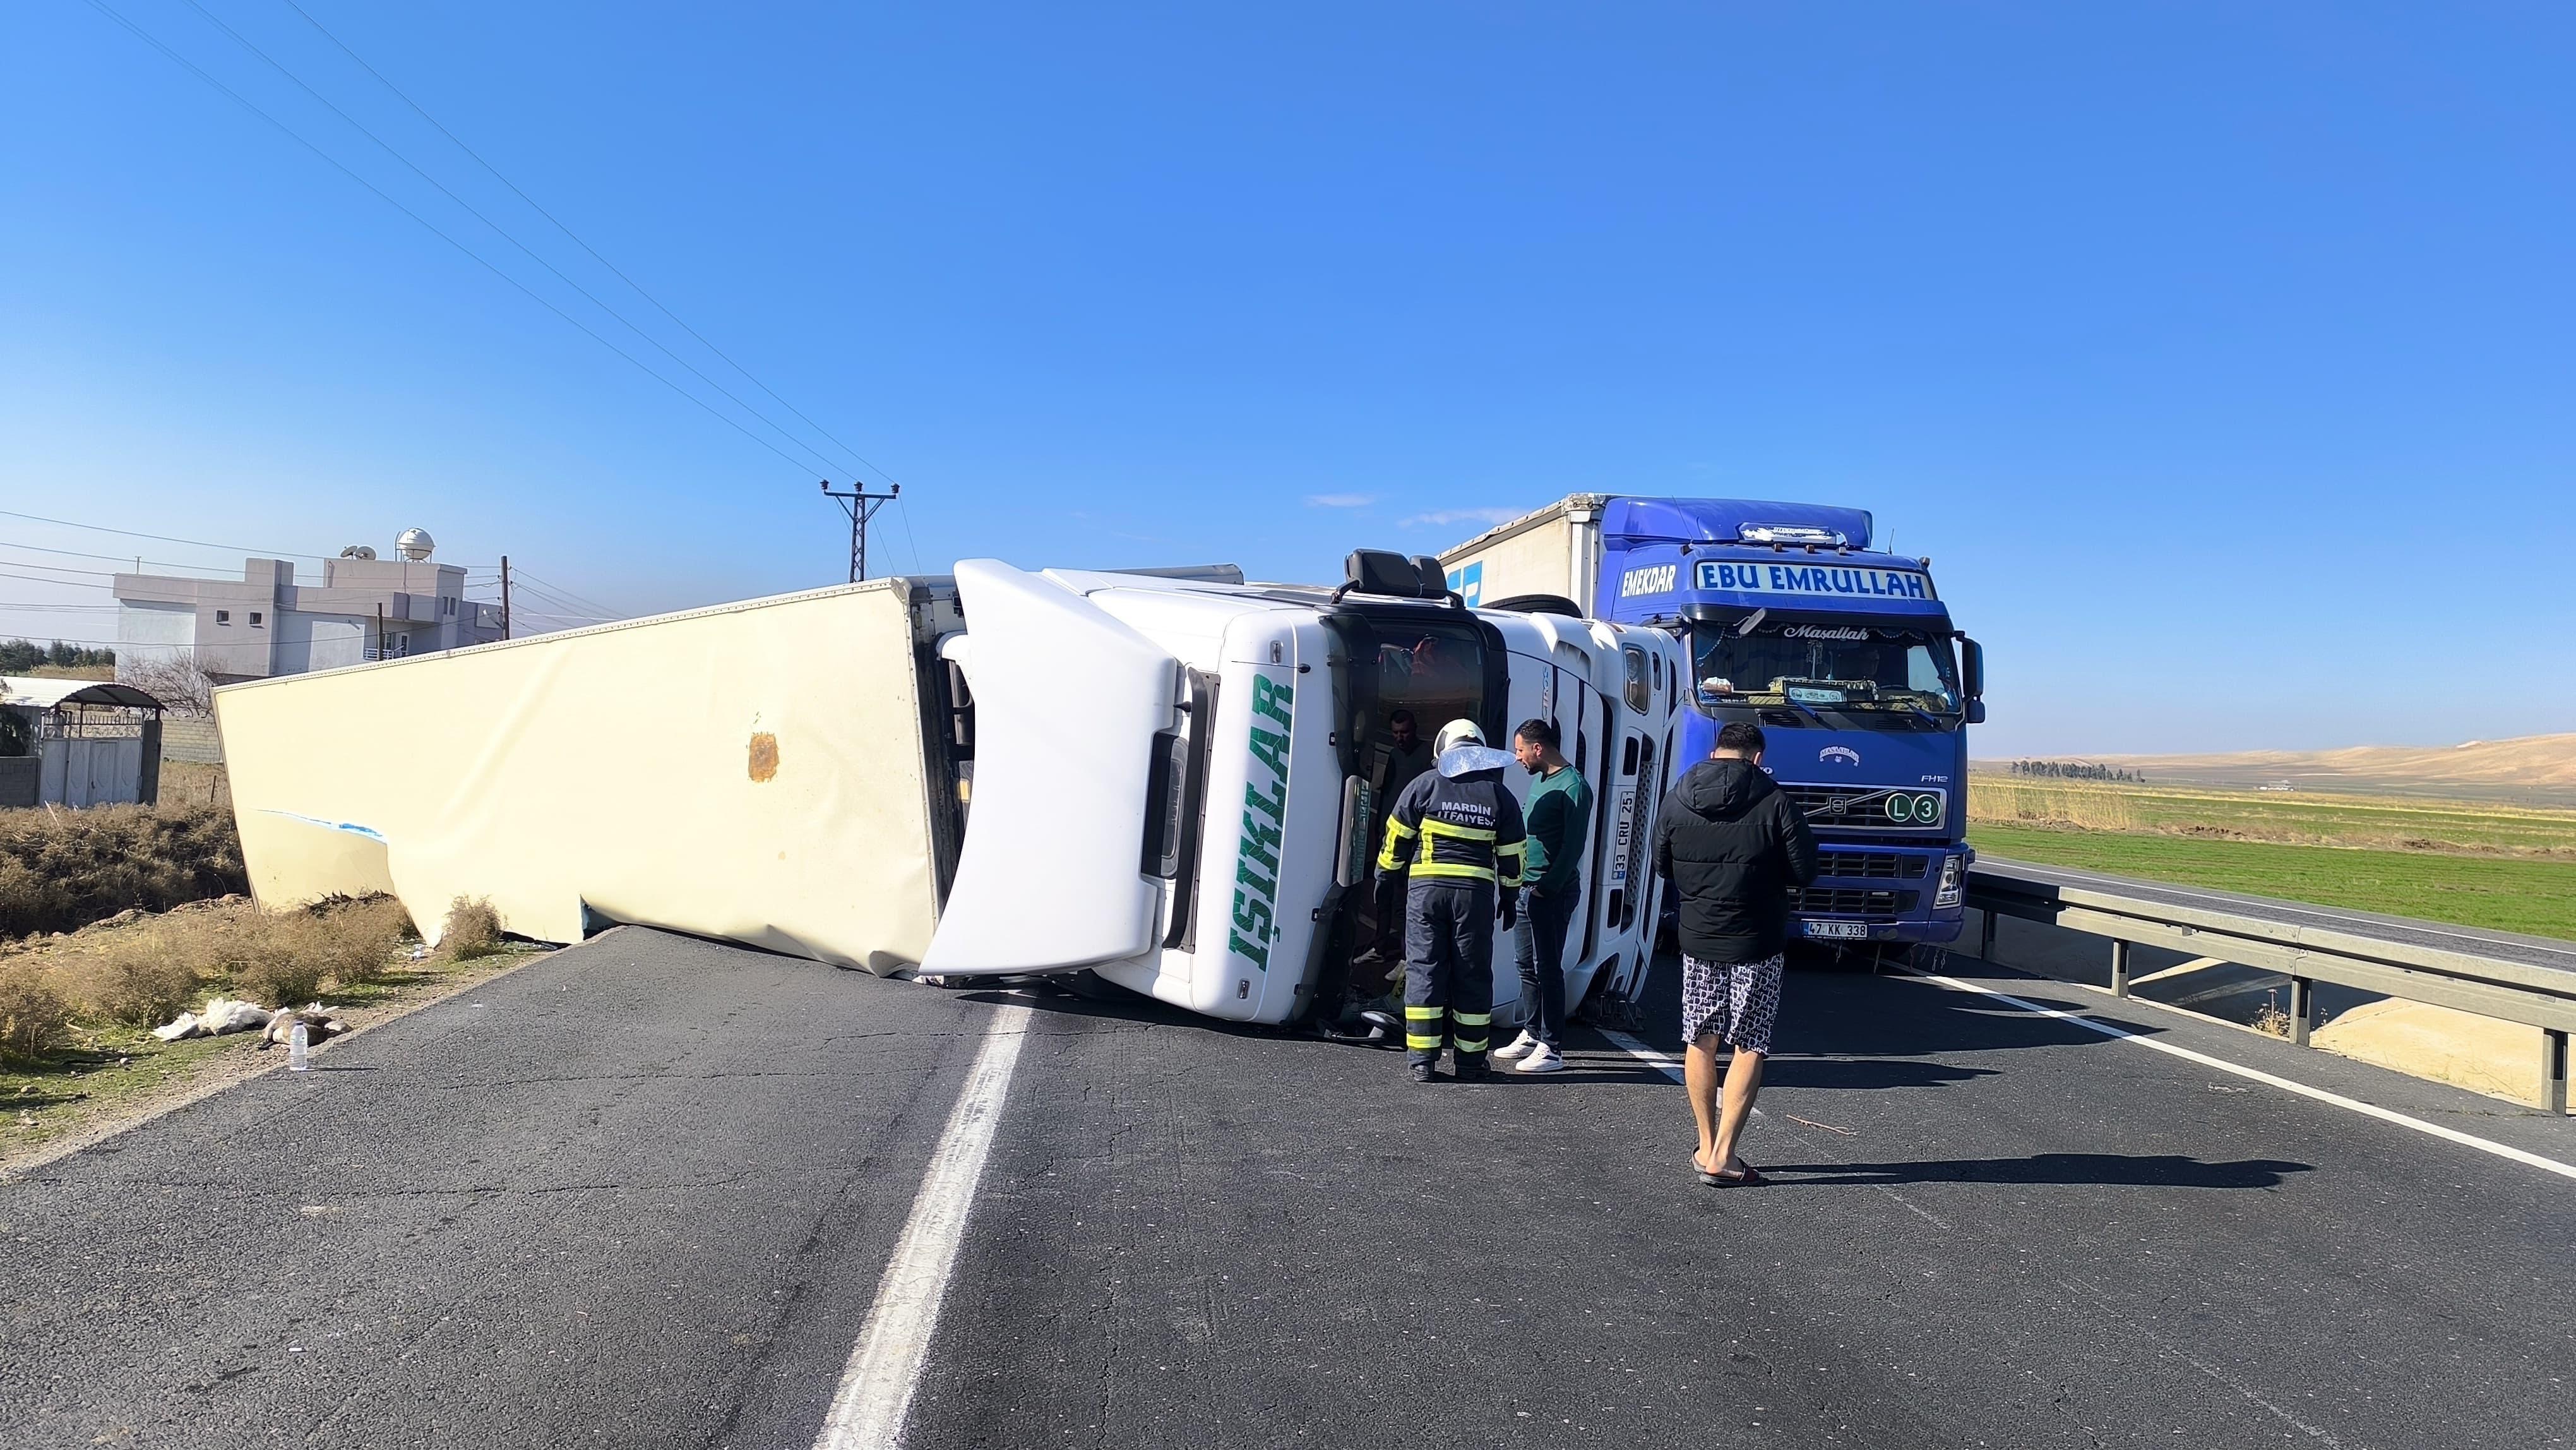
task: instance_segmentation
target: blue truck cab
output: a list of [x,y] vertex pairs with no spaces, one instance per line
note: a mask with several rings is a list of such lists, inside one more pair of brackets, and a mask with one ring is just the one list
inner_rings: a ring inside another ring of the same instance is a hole
[[1961,929],[1966,869],[1967,726],[1983,720],[1981,650],[1953,622],[1924,560],[1874,551],[1869,511],[1812,504],[1743,500],[1576,495],[1442,555],[1453,587],[1482,608],[1542,607],[1566,599],[1597,619],[1665,628],[1684,638],[1694,668],[1668,759],[1678,771],[1708,757],[1725,723],[1758,723],[1768,742],[1763,765],[1813,824],[1821,849],[1820,876],[1793,901],[1800,934],[1819,942],[1882,948],[1955,941]]

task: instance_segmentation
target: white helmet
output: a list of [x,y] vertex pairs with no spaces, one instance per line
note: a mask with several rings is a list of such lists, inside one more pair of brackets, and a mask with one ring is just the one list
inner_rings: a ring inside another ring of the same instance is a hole
[[1482,745],[1486,743],[1480,728],[1474,721],[1462,718],[1450,721],[1439,730],[1434,741],[1434,756],[1439,756],[1462,744]]
[[1440,775],[1453,778],[1484,771],[1498,771],[1512,764],[1514,759],[1509,753],[1487,747],[1480,728],[1471,720],[1457,719],[1442,727],[1435,740],[1435,759]]

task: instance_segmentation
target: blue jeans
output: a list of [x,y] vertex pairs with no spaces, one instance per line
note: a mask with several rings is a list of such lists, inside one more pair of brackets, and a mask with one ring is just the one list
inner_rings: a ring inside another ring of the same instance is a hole
[[1526,1028],[1551,1048],[1560,1047],[1567,1009],[1562,961],[1569,926],[1580,900],[1580,887],[1557,895],[1544,895],[1525,887],[1521,892],[1514,945],[1523,998],[1530,1003]]

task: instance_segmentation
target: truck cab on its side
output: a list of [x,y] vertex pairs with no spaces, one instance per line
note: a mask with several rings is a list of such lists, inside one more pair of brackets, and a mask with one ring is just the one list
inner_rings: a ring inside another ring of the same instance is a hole
[[[1340,1005],[1359,953],[1380,935],[1369,875],[1380,832],[1392,717],[1409,711],[1426,735],[1451,718],[1474,719],[1497,744],[1534,714],[1556,719],[1603,812],[1587,840],[1586,905],[1566,954],[1570,1000],[1599,978],[1614,995],[1641,983],[1656,919],[1642,836],[1659,802],[1685,659],[1668,635],[1585,620],[1473,611],[1412,560],[1362,550],[1342,588],[1244,583],[1207,573],[1023,572],[985,560],[957,565],[965,633],[941,651],[962,669],[976,714],[973,793],[959,858],[922,971],[944,976],[1088,969],[1115,983],[1209,1016],[1256,1023],[1292,1022]],[[1510,1014],[1517,987],[1508,933],[1497,933],[1497,1009]]]

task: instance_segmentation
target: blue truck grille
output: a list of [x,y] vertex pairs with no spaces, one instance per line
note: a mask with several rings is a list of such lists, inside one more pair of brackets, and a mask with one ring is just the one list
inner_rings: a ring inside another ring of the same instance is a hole
[[1925,874],[1930,858],[1920,855],[1892,852],[1860,852],[1826,849],[1819,852],[1819,875],[1829,878],[1871,880],[1918,880]]
[[1893,921],[1913,911],[1919,902],[1919,891],[1812,886],[1792,890],[1790,903],[1793,913],[1806,916],[1853,916],[1873,920]]
[[[1778,788],[1805,813],[1814,828],[1908,837],[1918,834],[1937,835],[1947,832],[1947,790],[1940,787],[1908,787],[1900,788],[1779,783]],[[1919,804],[1929,807],[1921,812],[1908,808]],[[1890,797],[1901,797],[1892,808]]]

